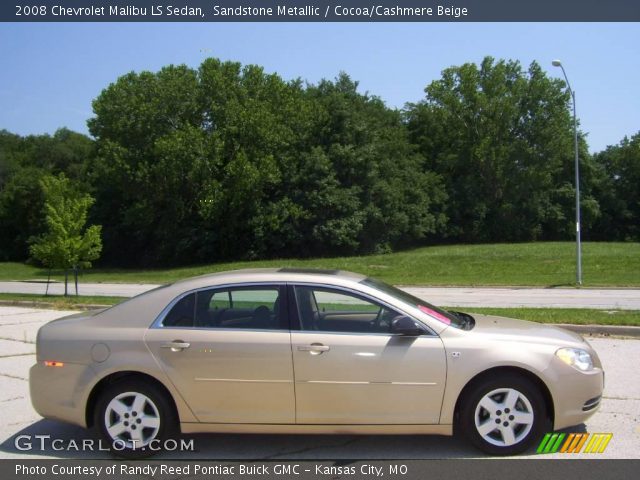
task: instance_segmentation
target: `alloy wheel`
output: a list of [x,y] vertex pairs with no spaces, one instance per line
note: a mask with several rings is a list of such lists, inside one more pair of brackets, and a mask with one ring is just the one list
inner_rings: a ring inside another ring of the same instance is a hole
[[491,391],[484,395],[478,403],[475,410],[474,418],[477,431],[484,441],[499,447],[508,447],[516,444],[525,439],[533,427],[535,418],[532,404],[524,394],[514,388],[500,388]]
[[138,449],[146,446],[157,437],[160,427],[160,414],[157,406],[149,397],[139,392],[125,392],[117,395],[107,405],[104,415],[104,423],[106,430],[114,443],[117,442],[129,449]]

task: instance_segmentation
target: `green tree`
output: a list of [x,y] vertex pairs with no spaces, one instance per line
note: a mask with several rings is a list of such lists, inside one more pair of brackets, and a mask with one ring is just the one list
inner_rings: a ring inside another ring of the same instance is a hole
[[24,137],[12,134],[4,130],[0,131],[0,261],[24,261],[29,257],[28,239],[44,233],[45,225],[42,216],[44,200],[39,182],[42,177],[48,174],[56,175],[63,172],[86,192],[90,187],[86,174],[88,163],[93,154],[94,142],[86,136],[63,128],[56,131],[54,135],[35,135]]
[[44,232],[45,226],[42,215],[44,199],[39,180],[47,173],[41,169],[33,167],[17,168],[11,175],[0,191],[0,261],[7,261],[26,260],[28,256],[29,239]]
[[[423,158],[410,142],[400,112],[388,108],[379,97],[358,93],[358,83],[342,72],[333,82],[325,80],[307,89],[307,94],[321,107],[314,133],[317,151],[305,159],[312,164],[304,167],[313,174],[299,180],[304,192],[311,193],[310,199],[316,202],[307,231],[312,233],[310,240],[316,244],[315,252],[326,254],[347,254],[381,252],[422,242],[440,233],[446,221],[442,206],[446,198],[440,177],[426,169]],[[299,203],[306,205],[307,200],[304,195]],[[308,181],[314,179],[318,184],[317,188]]]
[[[450,220],[449,236],[453,239],[470,242],[489,241],[517,241],[541,239],[568,238],[573,232],[573,143],[572,122],[569,110],[570,97],[562,81],[549,78],[535,61],[525,71],[517,61],[496,60],[487,56],[480,65],[471,63],[445,69],[442,78],[425,87],[426,99],[420,103],[408,106],[406,114],[411,137],[427,160],[426,167],[442,175],[449,197],[446,212]],[[589,176],[593,166],[581,134],[580,155],[583,168],[583,223],[586,229],[598,216],[598,204],[591,192]]]
[[96,115],[89,122],[89,129],[97,141],[98,153],[91,165],[91,179],[95,187],[96,203],[94,219],[104,226],[105,262],[123,265],[165,263],[179,263],[185,260],[181,250],[190,246],[198,235],[194,230],[197,193],[202,186],[199,171],[208,140],[199,128],[202,118],[199,96],[197,72],[185,66],[169,66],[156,73],[149,72],[131,73],[123,76],[104,90],[92,104]]
[[77,273],[79,268],[91,268],[91,262],[99,258],[102,247],[101,236],[101,226],[93,225],[85,229],[88,211],[95,200],[89,195],[81,193],[71,185],[70,181],[63,173],[58,176],[44,176],[40,183],[44,196],[44,213],[47,230],[42,236],[34,239],[30,249],[31,255],[45,266],[51,269],[63,269],[65,273],[65,295],[67,295],[68,271],[72,269],[75,275],[77,294]]
[[603,151],[595,155],[595,162],[601,170],[601,181],[598,186],[597,196],[601,207],[602,215],[595,230],[598,234],[597,239],[609,239],[613,238],[621,240],[640,241],[640,131],[630,138],[625,137],[618,145],[610,146]]
[[96,190],[96,220],[105,226],[105,258],[113,264],[179,264],[237,258],[321,255],[380,251],[425,240],[445,221],[440,207],[444,198],[439,176],[424,171],[422,156],[411,146],[399,112],[387,108],[380,99],[357,92],[357,84],[346,75],[311,86],[297,80],[287,81],[256,66],[206,59],[197,71],[184,66],[168,66],[157,72],[128,73],[104,90],[94,102],[95,117],[88,124],[99,149],[90,171]]
[[286,82],[276,74],[266,74],[262,68],[254,65],[242,66],[238,63],[208,59],[199,67],[206,135],[212,139],[208,160],[212,173],[206,182],[199,203],[199,210],[205,234],[200,252],[206,259],[227,258],[253,258],[280,254],[288,249],[295,248],[301,232],[295,222],[301,210],[287,196],[286,185],[297,169],[297,158],[309,147],[306,142],[313,120],[313,105],[304,96],[302,85],[299,81]]

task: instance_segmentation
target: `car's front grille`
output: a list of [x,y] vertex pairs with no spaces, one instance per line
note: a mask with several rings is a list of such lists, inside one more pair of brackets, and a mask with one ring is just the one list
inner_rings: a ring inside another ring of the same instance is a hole
[[582,408],[583,411],[588,411],[593,409],[597,407],[599,404],[601,400],[601,396],[599,396],[591,399],[585,402]]

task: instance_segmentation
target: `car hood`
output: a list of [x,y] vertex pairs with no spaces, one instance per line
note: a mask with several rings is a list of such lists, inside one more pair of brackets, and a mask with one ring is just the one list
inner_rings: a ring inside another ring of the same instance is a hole
[[574,346],[580,348],[584,348],[587,343],[581,336],[571,331],[547,324],[540,323],[498,316],[474,314],[476,325],[470,332],[482,335],[489,335],[493,338],[515,341],[535,343],[555,344],[561,346]]

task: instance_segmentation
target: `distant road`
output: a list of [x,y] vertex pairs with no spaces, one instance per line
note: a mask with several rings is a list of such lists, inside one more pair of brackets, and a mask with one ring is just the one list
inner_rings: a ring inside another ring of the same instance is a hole
[[499,288],[483,288],[461,287],[450,288],[428,287],[403,287],[403,290],[437,305],[465,307],[496,307],[571,308],[640,310],[640,289],[591,289]]
[[[406,291],[436,305],[464,307],[526,307],[612,309],[640,310],[640,289],[579,289],[557,288],[550,289],[540,288],[485,288],[463,287],[401,287]],[[79,294],[90,296],[114,296],[131,297],[156,287],[159,285],[143,284],[81,283],[79,287]],[[20,293],[45,294],[46,283],[28,282],[0,282],[0,293]],[[49,287],[49,294],[60,294],[64,293],[64,285],[60,283],[52,283]],[[74,292],[72,283],[69,292]]]

